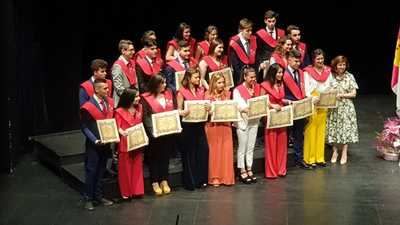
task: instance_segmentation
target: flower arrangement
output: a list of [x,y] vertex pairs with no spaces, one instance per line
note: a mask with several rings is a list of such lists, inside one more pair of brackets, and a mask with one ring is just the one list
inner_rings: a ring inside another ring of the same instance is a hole
[[383,157],[388,160],[398,160],[398,156],[400,151],[400,118],[398,117],[392,117],[387,119],[384,123],[384,128],[381,133],[377,133],[376,146],[379,155]]

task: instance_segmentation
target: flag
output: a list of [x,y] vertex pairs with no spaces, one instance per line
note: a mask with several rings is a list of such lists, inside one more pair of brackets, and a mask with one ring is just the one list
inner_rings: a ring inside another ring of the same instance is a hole
[[392,75],[391,87],[393,91],[396,95],[396,107],[399,112],[400,108],[400,86],[399,82],[400,72],[400,28],[398,33],[395,51],[393,64]]

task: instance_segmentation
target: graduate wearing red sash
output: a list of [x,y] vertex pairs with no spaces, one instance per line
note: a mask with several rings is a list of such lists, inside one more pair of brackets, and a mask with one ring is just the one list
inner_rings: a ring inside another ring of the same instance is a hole
[[203,57],[208,55],[209,53],[209,48],[212,41],[218,38],[218,32],[217,27],[213,25],[209,25],[205,31],[204,38],[205,40],[202,41],[197,44],[197,47],[195,55],[195,59],[198,61],[200,61]]
[[[141,58],[145,58],[146,54],[146,52],[145,48],[147,40],[152,40],[156,42],[157,44],[157,39],[155,31],[151,30],[148,30],[144,32],[141,38],[141,42],[144,47],[135,54],[135,61],[136,61]],[[162,65],[164,64],[162,54],[161,56],[161,51],[159,47],[157,47],[157,50],[155,62],[160,65]]]
[[262,83],[263,77],[263,71],[266,67],[265,61],[269,60],[274,50],[278,43],[279,38],[285,36],[285,31],[276,27],[275,25],[277,21],[278,13],[268,9],[264,16],[264,22],[266,25],[266,27],[261,29],[256,32],[257,40],[256,65],[256,69],[261,71],[258,74],[257,81]]
[[260,85],[256,81],[256,73],[253,67],[243,68],[243,82],[236,87],[233,92],[233,99],[238,102],[239,108],[240,113],[241,111],[241,120],[235,123],[236,130],[238,139],[237,160],[237,166],[240,171],[239,179],[244,183],[248,184],[257,182],[257,180],[252,170],[254,147],[256,142],[259,120],[259,118],[255,119],[248,120],[246,116],[242,116],[248,112],[248,107],[247,100],[251,99],[251,98],[260,96]]
[[86,200],[85,207],[88,210],[94,210],[93,202],[96,201],[108,206],[113,204],[113,202],[103,198],[102,187],[102,180],[106,167],[106,162],[111,152],[110,144],[103,144],[100,138],[99,132],[96,121],[99,120],[113,118],[113,112],[114,101],[109,97],[107,97],[109,87],[105,79],[98,79],[94,81],[95,94],[86,102],[80,107],[81,129],[86,138],[85,147],[86,147],[85,158],[85,190],[84,196]]
[[287,60],[288,52],[292,50],[292,42],[288,37],[284,36],[285,37],[281,37],[278,41],[278,43],[274,51],[271,56],[270,60],[270,64],[278,63],[281,67],[286,68],[288,64]]
[[115,107],[118,105],[119,97],[123,92],[127,88],[137,88],[138,83],[137,80],[135,68],[135,62],[133,58],[135,52],[133,44],[130,40],[121,40],[119,43],[119,51],[121,52],[121,56],[114,63],[111,71],[113,83],[113,96]]
[[127,88],[122,94],[119,102],[118,107],[115,111],[115,117],[120,137],[120,142],[118,145],[118,180],[121,196],[124,199],[128,199],[132,197],[139,197],[144,195],[143,166],[143,153],[142,149],[138,149],[128,152],[127,145],[127,137],[128,133],[126,130],[142,122],[143,112],[142,106],[139,102],[140,98],[138,90]]
[[210,72],[214,72],[225,68],[228,67],[228,61],[227,56],[223,55],[224,49],[224,45],[221,39],[217,39],[213,41],[212,41],[210,45],[209,51],[209,55],[203,57],[199,64],[199,68],[201,77],[202,85],[203,86],[207,89],[209,88],[209,74]]
[[303,42],[299,41],[301,40],[301,32],[299,27],[294,25],[289,25],[287,28],[287,33],[289,37],[292,41],[292,47],[301,53],[301,68],[303,68],[311,64],[311,62],[309,56],[307,52],[307,45]]
[[169,164],[170,153],[175,149],[175,135],[168,135],[157,137],[153,137],[152,114],[170,111],[174,110],[176,108],[172,91],[166,88],[166,80],[160,75],[155,75],[150,78],[148,85],[148,92],[142,94],[142,100],[144,111],[144,124],[148,135],[150,139],[149,141],[149,145],[145,153],[149,165],[150,177],[153,190],[156,195],[169,194],[171,190],[168,184]]
[[252,29],[253,23],[246,18],[240,20],[239,25],[239,34],[234,36],[230,39],[228,52],[230,65],[232,66],[233,70],[233,77],[235,85],[239,83],[242,69],[244,65],[246,65],[254,67],[256,62],[256,52],[257,46],[256,37],[252,33]]
[[179,25],[174,38],[168,42],[167,47],[167,49],[165,58],[167,62],[170,61],[174,60],[178,57],[179,42],[183,40],[187,42],[189,42],[188,43],[190,47],[190,57],[194,57],[196,49],[196,39],[191,36],[191,26],[183,22],[179,24]]
[[[93,73],[92,77],[88,80],[80,84],[79,97],[79,105],[81,106],[87,101],[94,95],[94,89],[93,84],[94,80],[99,79],[105,79],[105,78],[107,74],[107,69],[108,63],[105,61],[101,59],[96,59],[91,62],[91,69]],[[107,94],[110,98],[112,95],[112,81],[107,79],[107,83],[109,88]]]
[[[196,188],[206,187],[208,182],[208,145],[204,127],[205,129],[205,122],[192,123],[186,122],[182,122],[182,127],[183,129],[181,137],[180,146],[183,168],[183,183],[186,190],[193,190]],[[205,100],[205,88],[200,86],[200,74],[198,70],[191,69],[186,72],[182,82],[182,86],[177,94],[177,101],[181,116],[186,116],[190,114],[190,111],[184,110],[184,101],[197,100]]]
[[136,73],[138,80],[139,92],[143,93],[147,91],[147,86],[148,82],[153,75],[159,74],[162,66],[158,60],[157,62],[157,43],[153,40],[148,39],[144,41],[144,50],[145,54],[144,57],[138,57],[136,61]]
[[[286,175],[287,153],[287,127],[282,127],[284,128],[265,129],[264,139],[265,159],[265,178],[276,178],[280,175],[282,177]],[[270,107],[278,110],[288,102],[285,99],[285,91],[283,81],[283,74],[284,68],[277,64],[272,64],[269,68],[265,78],[265,82],[261,83],[262,89],[262,93],[269,96]]]

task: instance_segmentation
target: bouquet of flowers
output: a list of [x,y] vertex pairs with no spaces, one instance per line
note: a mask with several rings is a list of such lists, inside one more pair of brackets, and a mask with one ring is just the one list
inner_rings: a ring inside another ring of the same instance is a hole
[[400,151],[400,118],[398,117],[392,117],[387,119],[384,123],[384,128],[381,132],[377,134],[376,145],[377,150],[379,155],[383,156],[386,160],[387,158],[385,156],[389,155],[397,157],[397,159],[387,159],[389,160],[397,160]]

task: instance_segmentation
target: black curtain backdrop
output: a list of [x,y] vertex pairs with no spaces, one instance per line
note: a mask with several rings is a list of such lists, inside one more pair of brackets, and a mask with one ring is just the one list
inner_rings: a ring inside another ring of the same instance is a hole
[[13,132],[18,146],[24,146],[28,136],[75,129],[79,129],[78,104],[78,92],[79,84],[90,76],[89,63],[93,58],[103,58],[111,64],[118,56],[117,44],[120,39],[133,39],[136,50],[141,48],[139,40],[144,30],[152,29],[156,31],[159,43],[164,55],[166,42],[172,37],[179,22],[184,21],[192,26],[193,36],[201,40],[203,36],[203,31],[208,24],[215,24],[219,29],[220,35],[226,42],[230,36],[237,33],[238,21],[245,16],[255,22],[254,31],[264,26],[263,15],[267,9],[272,9],[280,13],[277,26],[284,28],[291,23],[301,27],[304,41],[309,44],[310,49],[321,48],[327,53],[328,61],[339,53],[348,56],[351,66],[350,70],[355,75],[360,87],[360,94],[390,93],[390,80],[396,36],[400,23],[400,19],[393,5],[342,1],[311,3],[284,1],[246,1],[241,5],[231,2],[230,10],[226,10],[228,2],[216,1],[190,8],[181,2],[151,0],[141,1],[112,1],[101,3],[93,0],[76,2],[47,2],[14,0],[4,1],[7,7],[2,7],[6,23],[2,33],[9,41],[5,49],[8,79],[12,82],[7,83],[8,97],[12,99],[9,117],[14,119],[15,128]]

